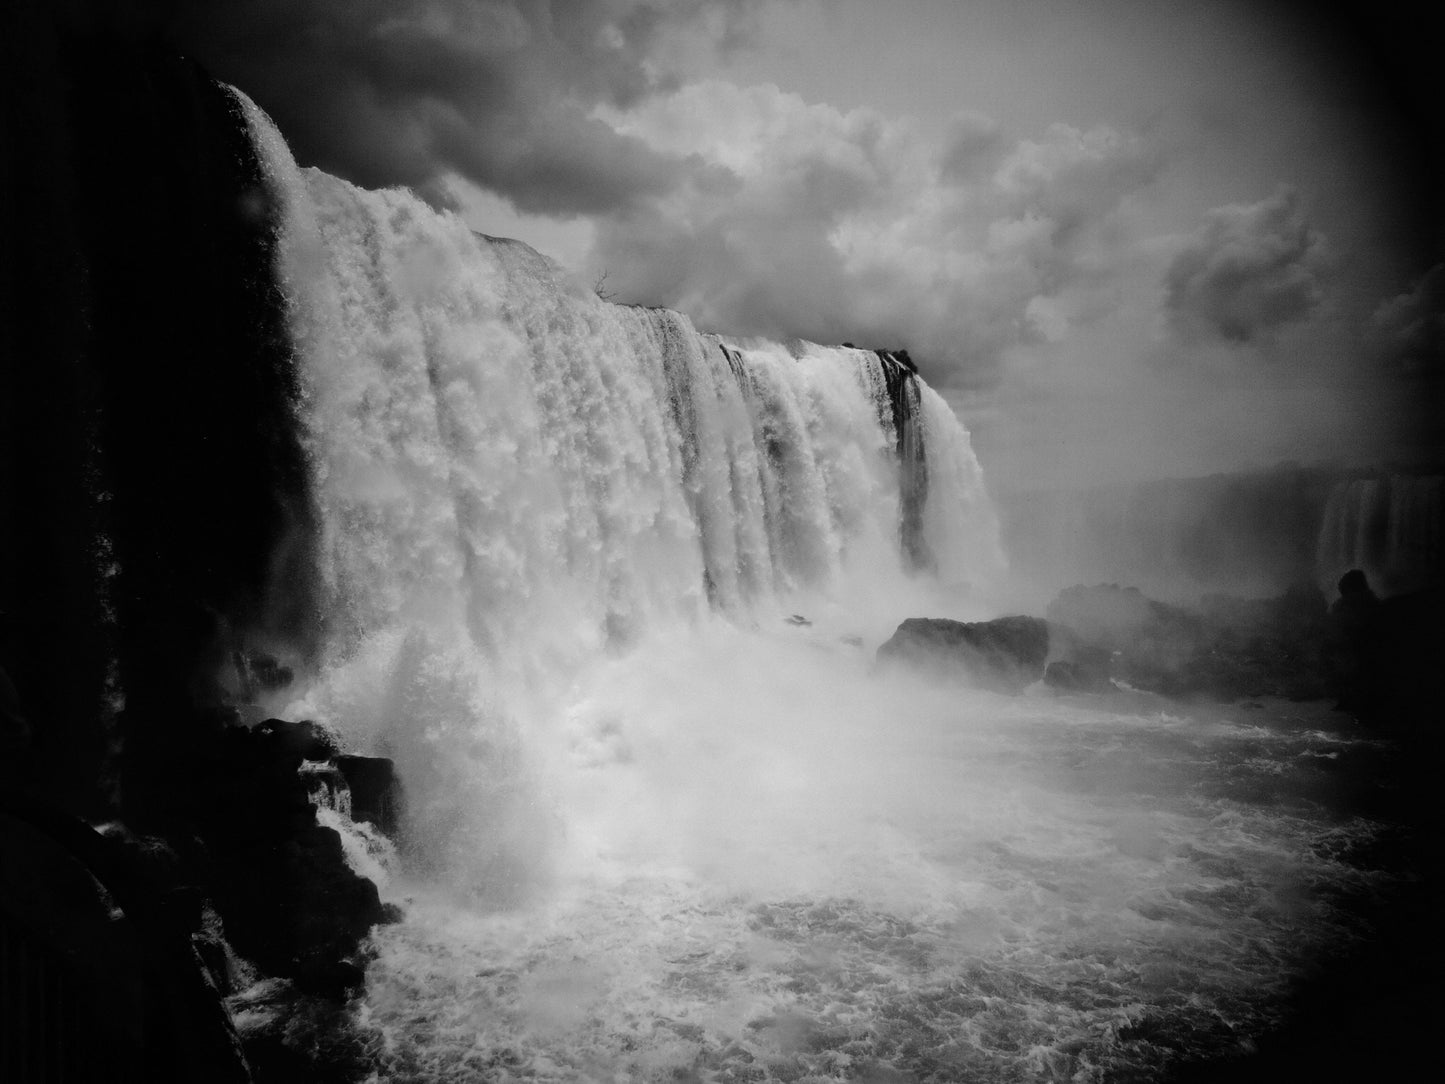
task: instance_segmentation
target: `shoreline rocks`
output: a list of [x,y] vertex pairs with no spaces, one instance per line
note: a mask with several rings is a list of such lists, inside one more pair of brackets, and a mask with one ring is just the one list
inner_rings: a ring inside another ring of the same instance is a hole
[[906,662],[941,676],[961,677],[982,688],[1014,694],[1043,677],[1050,646],[1049,626],[1040,618],[1018,615],[971,623],[931,618],[907,618],[888,641],[879,647],[876,658],[881,663]]
[[[1207,594],[1195,608],[1161,603],[1143,595],[1137,588],[1102,585],[1068,587],[1049,604],[1046,614],[1064,659],[1091,672],[1096,680],[1105,676],[1134,688],[1180,698],[1202,697],[1223,700],[1270,695],[1293,700],[1319,699],[1329,695],[1322,665],[1326,609],[1324,596],[1310,585],[1300,585],[1273,599],[1245,599]],[[1098,672],[1107,655],[1106,675]]]
[[[269,719],[253,727],[237,725],[235,710],[203,709],[165,729],[186,740],[138,741],[128,750],[119,817],[95,829],[14,772],[20,757],[0,769],[0,946],[8,961],[20,960],[19,980],[0,974],[0,1004],[6,1020],[47,1021],[43,1029],[13,1028],[0,1038],[0,1066],[18,1059],[89,1080],[113,1069],[130,1079],[231,1081],[324,1078],[309,1071],[295,1077],[272,1071],[290,1037],[288,1009],[274,1028],[238,1027],[233,1000],[268,976],[287,990],[286,1005],[330,1021],[363,984],[372,928],[401,918],[395,906],[382,903],[376,883],[352,870],[338,830],[318,822],[317,803],[344,812],[350,803],[348,776],[357,780],[368,820],[394,834],[400,826],[401,792],[390,760],[338,754],[336,737],[317,725]],[[112,1033],[118,1028],[102,1063],[81,1045]]]
[[909,617],[876,652],[879,664],[907,663],[925,672],[998,692],[1017,694],[1038,680],[1061,694],[1103,694],[1121,687],[1182,700],[1234,701],[1269,697],[1295,701],[1335,699],[1335,708],[1384,736],[1435,740],[1434,668],[1445,652],[1445,589],[1424,591],[1378,599],[1369,588],[1363,573],[1356,569],[1340,580],[1340,597],[1331,606],[1313,584],[1299,584],[1275,598],[1253,599],[1214,594],[1189,607],[1152,600],[1134,587],[1106,584],[1067,587],[1050,602],[1044,619],[1017,615],[979,622]]

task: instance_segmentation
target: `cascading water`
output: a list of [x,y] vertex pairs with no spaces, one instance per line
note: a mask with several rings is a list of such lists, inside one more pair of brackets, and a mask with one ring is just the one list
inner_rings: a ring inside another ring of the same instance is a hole
[[1317,543],[1316,564],[1321,583],[1332,589],[1337,578],[1352,568],[1362,568],[1376,588],[1388,594],[1438,585],[1445,563],[1445,477],[1390,475],[1341,481],[1331,490],[1325,507]]
[[[909,552],[927,550],[956,581],[984,578],[1002,565],[994,517],[967,436],[940,399],[889,356],[856,349],[724,340],[697,332],[681,313],[605,304],[524,245],[482,237],[402,191],[366,192],[317,171],[298,171],[270,122],[247,106],[283,210],[281,275],[290,300],[320,517],[323,593],[329,648],[305,709],[342,721],[355,740],[388,747],[400,760],[410,788],[424,796],[417,845],[470,850],[509,819],[476,792],[495,788],[499,757],[525,757],[537,719],[556,716],[559,696],[587,661],[650,636],[683,634],[717,615],[745,624],[775,620],[788,608],[837,607],[844,598],[908,596]],[[930,495],[907,491],[894,445],[930,447]],[[452,778],[483,734],[476,788]],[[487,823],[453,831],[469,809]],[[452,852],[444,864],[475,863]],[[430,800],[449,807],[429,816]]]
[[281,214],[279,275],[289,301],[319,523],[325,643],[302,696],[284,711],[330,722],[359,750],[394,756],[408,794],[404,923],[381,931],[357,1023],[382,1080],[1105,1079],[1117,1069],[1146,1072],[1186,1053],[1227,1053],[1269,1024],[1292,967],[1336,929],[1328,894],[1357,875],[1337,857],[1373,829],[1320,805],[1321,767],[1354,746],[1302,712],[1276,729],[1219,716],[1204,724],[1145,705],[995,697],[871,671],[869,650],[907,615],[983,616],[978,592],[1003,570],[997,527],[967,435],[939,396],[886,353],[700,335],[683,314],[605,304],[526,246],[482,237],[402,191],[368,192],[293,163],[278,133],[245,103]]

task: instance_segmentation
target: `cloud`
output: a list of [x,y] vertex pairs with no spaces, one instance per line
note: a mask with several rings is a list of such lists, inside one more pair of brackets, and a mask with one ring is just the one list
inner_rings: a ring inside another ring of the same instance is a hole
[[1110,126],[1050,125],[1041,132],[1016,133],[984,114],[964,111],[934,128],[867,109],[839,110],[769,87],[683,81],[699,51],[735,50],[745,44],[763,0],[201,0],[179,7],[176,38],[218,77],[238,84],[272,115],[299,159],[367,187],[407,185],[438,206],[465,206],[458,176],[529,214],[588,219],[596,225],[590,273],[606,272],[620,299],[681,308],[703,325],[735,333],[908,347],[935,383],[982,387],[998,379],[1004,353],[1017,344],[1055,341],[1111,309],[1128,240],[1121,207],[1159,171],[1158,155],[1139,137]]
[[938,131],[868,109],[838,110],[771,87],[708,82],[690,85],[624,109],[604,106],[593,113],[619,132],[688,165],[687,180],[660,196],[638,200],[601,221],[591,261],[626,299],[681,308],[701,325],[731,332],[908,347],[934,383],[983,386],[997,379],[1003,353],[1013,344],[1061,337],[1071,321],[1088,321],[1110,306],[1111,273],[1121,258],[1118,213],[1126,196],[1151,182],[1159,161],[1143,140],[1102,125],[1087,130],[1056,124],[1035,138],[1021,140],[980,114],[962,114]]
[[435,204],[460,208],[467,203],[459,176],[528,214],[590,219],[596,226],[590,273],[606,272],[620,299],[672,306],[721,331],[908,347],[935,383],[974,386],[997,380],[1004,351],[1020,343],[1054,341],[1108,310],[1122,241],[1113,233],[1124,197],[1151,181],[1159,160],[1140,138],[1105,125],[1081,128],[1058,124],[1023,136],[980,112],[961,112],[935,129],[867,109],[841,110],[766,86],[684,82],[700,52],[738,49],[748,41],[761,0],[198,0],[178,7],[175,38],[217,76],[241,87],[275,118],[297,158],[367,187],[407,185]]
[[1209,212],[1205,223],[1189,238],[1164,273],[1165,309],[1172,328],[1187,340],[1219,339],[1240,344],[1269,340],[1281,327],[1307,319],[1322,301],[1328,264],[1324,237],[1305,220],[1294,191],[1283,186],[1268,198],[1254,204],[1221,206]]
[[757,0],[381,0],[200,0],[178,6],[171,32],[179,45],[218,77],[242,88],[272,115],[299,159],[371,188],[404,184],[440,200],[452,172],[509,198],[519,209],[565,216],[601,212],[665,191],[677,182],[681,164],[589,117],[598,102],[624,109],[680,83],[668,57],[684,60],[688,41],[726,50],[745,42]]
[[1379,354],[1390,369],[1401,375],[1445,376],[1445,262],[1434,266],[1415,283],[1410,290],[1381,304],[1372,315],[1368,332]]

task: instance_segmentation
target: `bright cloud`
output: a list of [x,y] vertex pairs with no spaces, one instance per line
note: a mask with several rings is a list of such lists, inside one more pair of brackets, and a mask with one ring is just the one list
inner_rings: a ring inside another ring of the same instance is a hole
[[1126,196],[1150,184],[1159,160],[1140,138],[1103,126],[1085,130],[1057,124],[1033,139],[1011,139],[989,118],[963,113],[941,132],[865,109],[843,111],[767,86],[746,87],[710,82],[689,85],[626,109],[600,107],[593,113],[624,137],[689,164],[689,179],[657,198],[640,200],[603,221],[592,261],[627,298],[684,309],[701,324],[735,332],[905,346],[922,359],[935,382],[969,386],[995,380],[1003,349],[1020,342],[1061,336],[1069,323],[1097,313],[1127,225],[1118,213]]

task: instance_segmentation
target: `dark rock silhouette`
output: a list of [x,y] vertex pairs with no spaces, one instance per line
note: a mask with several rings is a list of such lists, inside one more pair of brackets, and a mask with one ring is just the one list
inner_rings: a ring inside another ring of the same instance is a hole
[[388,837],[395,838],[399,835],[403,810],[403,795],[393,762],[389,758],[342,755],[335,758],[336,767],[345,780],[349,790],[352,820],[359,822],[369,822]]
[[923,570],[933,567],[935,560],[924,539],[922,516],[928,493],[928,477],[916,366],[905,351],[876,350],[876,354],[882,367],[889,399],[896,454],[900,473],[901,523],[900,527],[902,548],[912,567]]
[[905,620],[877,653],[879,662],[905,662],[941,675],[963,679],[983,688],[1014,694],[1043,677],[1049,650],[1049,630],[1044,620],[1026,616],[1010,616],[985,622],[967,623],[944,619],[912,618]]
[[[16,914],[27,897],[43,891],[58,913],[110,899],[120,917],[98,937],[140,948],[110,953],[108,1017],[142,1021],[136,1041],[111,1036],[93,1003],[67,1002],[57,1019],[70,1058],[96,1057],[95,1072],[72,1073],[77,1080],[244,1080],[220,1056],[203,1064],[195,1044],[226,1022],[217,970],[226,953],[220,930],[263,966],[336,994],[355,982],[358,943],[381,912],[374,886],[346,868],[337,834],[318,826],[296,764],[337,750],[299,723],[239,733],[223,681],[238,674],[243,693],[283,687],[315,646],[314,517],[294,414],[298,390],[274,264],[276,215],[238,101],[165,41],[161,11],[130,3],[57,4],[17,0],[0,8],[0,231],[0,667],[0,801],[19,824],[5,842],[40,825],[56,851],[36,845],[7,865],[21,880],[0,886],[1,937],[36,948],[39,969],[82,998],[98,987],[67,961],[104,928],[73,924],[55,935]],[[31,1042],[17,1026],[43,984],[6,1002],[0,1033]],[[100,837],[79,819],[123,818],[128,828]]]
[[222,1003],[218,975],[200,954],[203,905],[187,864],[164,842],[114,829],[104,834],[55,807],[15,796],[0,794],[0,977],[0,1076],[8,1080],[216,1081],[220,1084],[241,1084],[252,1079],[236,1033]]
[[[33,755],[52,792],[78,813],[113,814],[117,697],[162,746],[214,696],[209,684],[217,655],[236,641],[260,636],[304,657],[316,640],[312,563],[314,516],[293,415],[298,392],[282,302],[273,273],[275,214],[238,104],[231,94],[167,44],[161,26],[134,3],[56,4],[16,0],[0,13],[0,104],[6,164],[0,175],[0,470],[0,609],[11,628],[10,674],[37,730]],[[127,789],[137,797],[151,781],[142,777]]]
[[1325,655],[1330,689],[1337,698],[1337,707],[1370,728],[1398,736],[1432,738],[1438,731],[1438,668],[1445,655],[1445,590],[1437,589],[1379,599],[1361,569],[1345,572],[1338,584],[1339,597],[1330,605]]
[[267,719],[252,729],[253,739],[268,747],[269,756],[284,759],[299,757],[304,760],[326,760],[335,757],[338,752],[338,741],[337,736],[315,722],[307,720],[296,722],[277,719]]
[[[1091,645],[1076,644],[1069,649],[1067,658],[1056,659],[1049,662],[1045,670],[1044,679],[1049,686],[1063,691],[1096,693],[1110,691],[1115,687],[1111,677],[1111,652]],[[1051,638],[1057,643],[1060,638],[1051,627]]]
[[339,996],[362,979],[360,947],[371,927],[387,918],[374,883],[349,869],[336,830],[318,824],[312,798],[313,778],[299,771],[304,761],[320,761],[336,755],[334,739],[314,723],[268,720],[255,727],[227,726],[209,740],[196,745],[179,768],[165,809],[156,811],[173,835],[195,835],[206,846],[207,884],[233,947],[269,974],[290,978],[309,991]]
[[1150,599],[1135,588],[1111,584],[1070,587],[1059,594],[1046,609],[1059,658],[1070,665],[1058,669],[1059,687],[1075,689],[1076,669],[1092,672],[1096,689],[1104,654],[1108,655],[1107,676],[1136,688],[1176,696],[1197,696],[1221,699],[1271,695],[1295,699],[1315,699],[1325,694],[1321,663],[1325,609],[1325,598],[1312,585],[1300,584],[1274,599],[1242,599],[1219,595],[1205,596],[1196,608],[1173,606]]

